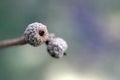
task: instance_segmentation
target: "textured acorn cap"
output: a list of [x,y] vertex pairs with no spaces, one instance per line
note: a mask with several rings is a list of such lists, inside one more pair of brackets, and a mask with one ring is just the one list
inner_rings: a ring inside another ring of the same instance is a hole
[[68,47],[67,42],[61,38],[52,38],[48,40],[46,44],[47,46],[47,50],[50,55],[55,58],[60,58],[64,55],[66,55],[66,51]]
[[34,46],[38,46],[44,43],[48,38],[48,31],[46,26],[41,23],[35,22],[31,24],[29,24],[24,33],[25,41],[31,45]]

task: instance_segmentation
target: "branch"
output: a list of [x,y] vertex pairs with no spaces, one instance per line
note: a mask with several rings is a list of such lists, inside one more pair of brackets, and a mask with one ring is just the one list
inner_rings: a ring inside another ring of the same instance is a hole
[[23,36],[22,37],[14,39],[2,41],[0,43],[0,49],[3,48],[9,47],[12,46],[22,45],[26,44],[26,42]]
[[[24,45],[28,43],[28,41],[27,43],[24,36],[21,36],[23,37],[13,39],[5,40],[0,42],[0,49],[9,47],[14,46]],[[48,40],[45,41],[45,43],[47,43],[49,39],[56,37],[55,36],[53,33],[51,34],[49,34]]]

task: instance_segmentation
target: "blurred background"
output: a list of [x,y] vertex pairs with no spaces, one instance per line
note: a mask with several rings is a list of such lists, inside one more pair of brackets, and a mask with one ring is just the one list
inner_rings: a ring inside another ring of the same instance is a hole
[[20,46],[3,49],[0,50],[0,80],[119,80],[120,78],[120,22],[120,0],[0,0],[0,40],[10,39],[22,36],[27,25],[33,22],[40,22],[48,26],[49,32],[54,33],[58,36],[64,38],[68,43],[69,47],[67,51],[67,56],[65,56],[60,59],[54,59],[47,53],[45,44],[37,48],[29,45]]

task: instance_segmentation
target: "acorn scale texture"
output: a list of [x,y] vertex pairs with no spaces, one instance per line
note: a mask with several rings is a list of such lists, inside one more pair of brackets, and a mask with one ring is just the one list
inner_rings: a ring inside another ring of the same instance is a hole
[[46,26],[41,23],[35,22],[33,23],[28,25],[24,33],[25,41],[31,45],[34,46],[38,46],[44,43],[48,38],[48,31]]
[[59,38],[48,39],[47,43],[46,41],[47,46],[47,50],[50,55],[55,58],[60,58],[65,55],[66,51],[68,47],[67,42],[61,38],[57,37]]

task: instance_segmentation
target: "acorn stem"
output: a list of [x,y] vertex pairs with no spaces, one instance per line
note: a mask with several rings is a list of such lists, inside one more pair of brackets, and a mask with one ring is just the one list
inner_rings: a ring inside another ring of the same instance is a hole
[[3,41],[0,42],[0,49],[5,48],[12,46],[22,45],[27,44],[27,43],[24,38],[24,36],[22,36],[22,37],[14,39],[7,40]]

